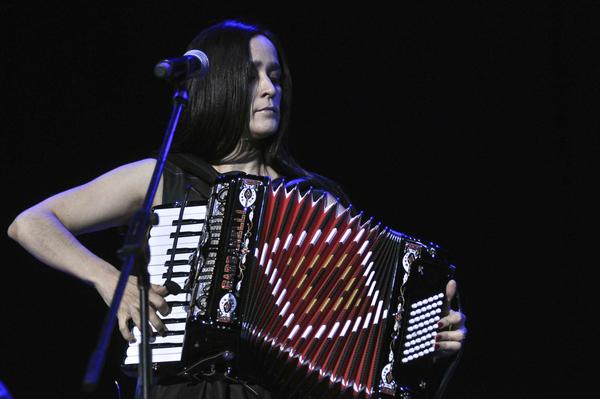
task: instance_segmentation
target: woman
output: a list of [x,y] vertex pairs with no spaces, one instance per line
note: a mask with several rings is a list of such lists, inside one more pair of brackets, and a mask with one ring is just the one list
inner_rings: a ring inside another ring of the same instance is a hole
[[[284,54],[276,38],[264,29],[234,21],[225,21],[202,31],[190,44],[189,49],[198,48],[206,53],[210,61],[210,71],[205,77],[188,81],[189,105],[183,115],[170,161],[166,164],[153,205],[182,201],[190,184],[196,189],[188,191],[191,200],[207,198],[210,185],[219,174],[236,171],[278,179],[285,178],[299,184],[326,190],[347,204],[347,198],[337,185],[328,179],[302,169],[287,152],[285,142],[289,122],[291,99],[291,80]],[[86,249],[76,238],[78,234],[126,224],[134,212],[141,207],[156,161],[150,158],[121,166],[83,185],[53,196],[21,213],[9,227],[9,235],[41,261],[93,285],[108,305],[119,277],[119,270]],[[243,397],[248,390],[236,384],[202,382],[194,385],[158,386],[154,398],[195,397]],[[119,329],[126,340],[135,341],[127,322],[140,325],[139,301],[136,280],[131,278],[126,288],[118,314]],[[452,312],[440,322],[440,328],[452,327],[452,331],[440,332],[439,353],[451,354],[459,351],[464,335],[464,318],[459,312]],[[150,323],[162,334],[167,329],[156,313],[167,314],[169,309],[165,299],[168,293],[165,287],[153,285],[148,298],[151,304]],[[257,386],[251,389],[268,398],[269,393]],[[455,283],[451,282],[448,288],[449,294],[453,295]]]

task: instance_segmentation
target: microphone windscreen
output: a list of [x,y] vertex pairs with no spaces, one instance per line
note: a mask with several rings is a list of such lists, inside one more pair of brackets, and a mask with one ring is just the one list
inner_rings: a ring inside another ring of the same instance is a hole
[[201,66],[198,71],[193,75],[196,77],[200,77],[205,76],[209,69],[209,60],[207,55],[203,52],[197,49],[193,49],[188,51],[183,55],[186,56],[192,56],[196,57],[199,61],[201,65]]

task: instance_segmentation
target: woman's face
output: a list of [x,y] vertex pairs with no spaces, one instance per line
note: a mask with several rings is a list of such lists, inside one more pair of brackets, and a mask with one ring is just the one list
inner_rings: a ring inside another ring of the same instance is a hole
[[251,39],[250,44],[250,51],[252,60],[257,72],[257,76],[250,88],[251,98],[251,103],[249,128],[252,139],[259,139],[267,137],[277,132],[280,120],[280,107],[282,91],[280,83],[282,72],[279,62],[276,49],[272,42],[263,35],[258,35]]

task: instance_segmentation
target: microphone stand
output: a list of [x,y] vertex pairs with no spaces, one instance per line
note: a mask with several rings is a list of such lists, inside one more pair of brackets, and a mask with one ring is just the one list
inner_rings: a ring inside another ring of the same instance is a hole
[[90,358],[83,383],[84,390],[88,392],[94,391],[98,383],[112,332],[114,328],[116,316],[128,279],[134,266],[138,272],[138,286],[140,297],[141,327],[141,343],[139,348],[140,364],[138,368],[139,377],[142,382],[142,399],[149,399],[152,374],[151,366],[152,362],[149,340],[150,336],[148,292],[150,288],[150,279],[147,268],[149,260],[149,252],[147,244],[147,239],[151,217],[151,209],[179,119],[188,102],[188,93],[182,84],[177,84],[173,98],[173,109],[160,151],[142,207],[133,215],[122,247],[118,253],[123,262],[121,272],[109,310],[105,318],[97,345]]

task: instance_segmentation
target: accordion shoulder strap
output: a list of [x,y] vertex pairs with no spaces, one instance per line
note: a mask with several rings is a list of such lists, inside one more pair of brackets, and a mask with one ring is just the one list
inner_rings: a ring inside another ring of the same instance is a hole
[[187,189],[190,185],[194,187],[190,192],[190,200],[206,200],[210,195],[212,186],[220,174],[209,164],[195,155],[183,153],[171,153],[169,156],[163,172],[163,203],[183,202]]
[[184,153],[174,153],[169,155],[169,160],[187,173],[192,175],[212,185],[216,180],[219,174],[212,166],[201,158],[192,154]]

